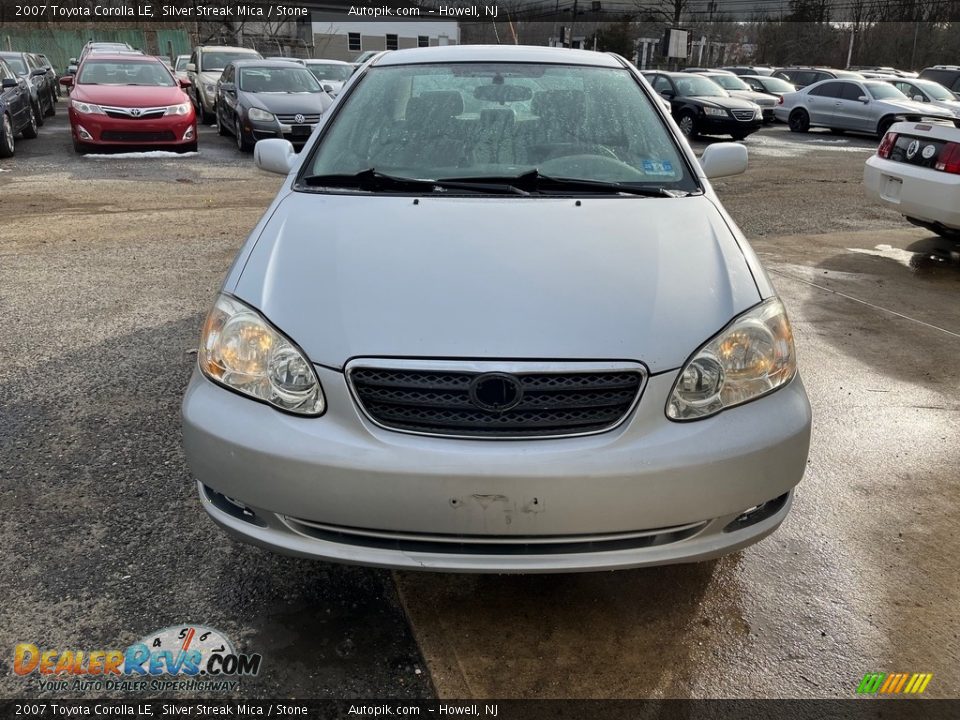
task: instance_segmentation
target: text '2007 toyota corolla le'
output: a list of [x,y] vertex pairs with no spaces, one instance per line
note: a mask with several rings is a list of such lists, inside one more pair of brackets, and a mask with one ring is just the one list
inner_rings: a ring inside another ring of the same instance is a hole
[[229,533],[248,542],[299,556],[388,567],[488,572],[546,572],[622,568],[708,559],[757,542],[782,523],[806,464],[811,418],[785,310],[753,252],[705,179],[744,171],[747,151],[736,143],[710,146],[699,163],[649,86],[627,63],[612,55],[547,48],[461,46],[386,52],[351,78],[300,156],[279,138],[256,144],[258,166],[288,175],[282,189],[243,246],[203,327],[198,365],[182,403],[185,452],[207,513]]

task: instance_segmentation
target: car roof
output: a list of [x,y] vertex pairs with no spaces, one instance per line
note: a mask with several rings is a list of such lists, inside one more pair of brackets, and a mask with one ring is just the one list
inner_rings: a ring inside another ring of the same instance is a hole
[[327,59],[304,59],[303,62],[307,64],[319,64],[342,65],[353,65],[353,63],[348,62],[339,60]]
[[86,56],[82,64],[90,62],[93,57],[98,61],[122,61],[145,62],[152,62],[162,64],[161,60],[154,56],[150,56],[142,54],[126,53],[111,53],[102,52]]
[[205,46],[200,46],[196,48],[202,52],[213,50],[221,51],[225,50],[237,52],[244,52],[254,54],[259,52],[254,49],[235,46],[207,45]]
[[434,63],[477,62],[535,62],[551,64],[585,65],[614,68],[624,67],[613,55],[592,51],[538,46],[509,45],[453,45],[386,51],[373,60],[374,66],[387,66]]
[[259,59],[255,58],[250,59],[232,60],[229,64],[239,67],[274,67],[287,68],[292,66],[297,67],[304,67],[298,63],[288,60]]

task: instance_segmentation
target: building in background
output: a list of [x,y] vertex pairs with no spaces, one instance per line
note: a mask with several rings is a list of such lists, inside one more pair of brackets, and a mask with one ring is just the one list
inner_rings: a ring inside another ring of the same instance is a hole
[[338,15],[315,11],[312,15],[313,47],[313,57],[353,61],[363,52],[452,45],[460,44],[460,32],[459,23],[455,21],[418,21],[382,22],[370,21],[344,22],[342,13]]

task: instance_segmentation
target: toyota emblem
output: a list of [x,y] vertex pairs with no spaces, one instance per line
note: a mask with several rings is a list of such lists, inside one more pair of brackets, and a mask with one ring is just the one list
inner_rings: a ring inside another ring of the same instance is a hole
[[137,117],[141,114],[141,110],[137,108],[130,109],[130,113],[133,117]]
[[469,386],[469,396],[472,403],[480,409],[493,412],[504,412],[517,406],[523,398],[523,389],[519,379],[511,375],[502,373],[486,373],[475,378]]
[[303,114],[296,114],[294,118],[295,122],[299,124],[301,124],[305,122],[305,118]]

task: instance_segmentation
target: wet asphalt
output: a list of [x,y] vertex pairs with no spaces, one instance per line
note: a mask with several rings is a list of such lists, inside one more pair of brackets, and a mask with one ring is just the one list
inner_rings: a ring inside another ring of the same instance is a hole
[[265,656],[261,675],[243,681],[238,696],[262,697],[851,697],[865,671],[933,672],[926,694],[942,698],[960,695],[960,541],[957,536],[960,420],[960,248],[906,224],[897,214],[867,202],[860,186],[862,167],[876,141],[815,132],[798,137],[775,125],[746,140],[752,163],[746,175],[715,182],[722,199],[763,260],[790,312],[815,423],[808,470],[789,518],[775,535],[743,552],[710,563],[601,574],[516,577],[392,573],[283,558],[226,540],[201,511],[180,447],[178,405],[193,363],[199,323],[237,249],[277,189],[279,178],[258,171],[211,127],[202,129],[199,157],[137,159],[76,157],[71,151],[62,101],[59,114],[0,168],[0,251],[0,595],[0,697],[39,695],[35,679],[14,676],[10,649],[20,641],[52,648],[120,648],[153,630],[187,621],[217,627],[244,649]]

